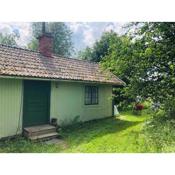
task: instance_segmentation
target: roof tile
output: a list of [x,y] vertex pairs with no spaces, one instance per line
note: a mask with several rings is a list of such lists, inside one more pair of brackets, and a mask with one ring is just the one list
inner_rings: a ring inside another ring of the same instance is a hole
[[5,75],[26,77],[41,78],[53,79],[70,80],[82,81],[95,82],[111,84],[120,85],[124,84],[124,82],[108,71],[102,70],[98,64],[93,62],[85,61],[76,59],[60,57],[61,56],[46,57],[42,55],[38,52],[34,52],[29,50],[13,47],[2,45],[0,45],[0,75]]

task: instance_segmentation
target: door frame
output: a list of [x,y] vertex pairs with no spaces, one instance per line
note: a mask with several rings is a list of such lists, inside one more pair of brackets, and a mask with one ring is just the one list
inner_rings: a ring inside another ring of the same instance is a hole
[[25,83],[23,82],[28,81],[44,81],[49,82],[49,90],[48,99],[49,97],[48,102],[48,121],[47,122],[49,125],[50,121],[50,112],[51,106],[50,108],[51,100],[51,81],[43,80],[35,80],[31,79],[33,80],[28,79],[24,79],[22,82],[22,97],[23,95],[22,104],[23,104],[22,107],[22,130],[23,130],[25,126],[24,125],[24,110],[25,98],[25,94],[24,96],[25,92],[25,84],[24,86]]

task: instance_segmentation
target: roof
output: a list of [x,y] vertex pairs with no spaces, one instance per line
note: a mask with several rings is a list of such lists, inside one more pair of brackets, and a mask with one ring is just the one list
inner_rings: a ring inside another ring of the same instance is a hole
[[92,62],[86,61],[70,58],[66,58],[59,56],[46,57],[39,53],[40,52],[35,52],[30,50],[13,47],[2,45],[0,45],[0,76],[11,76],[36,78],[51,79],[67,80],[80,81],[94,82],[111,84],[116,85],[120,85],[124,84],[124,82],[108,71],[105,71],[100,68],[99,64]]

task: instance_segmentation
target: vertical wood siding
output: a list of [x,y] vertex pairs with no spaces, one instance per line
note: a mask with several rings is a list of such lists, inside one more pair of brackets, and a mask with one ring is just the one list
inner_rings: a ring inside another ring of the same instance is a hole
[[[21,133],[22,123],[22,110],[20,113],[20,108],[22,104],[21,96],[22,90],[22,80],[8,79],[6,79],[0,78],[0,138],[4,137],[13,136],[13,135]],[[19,118],[20,116],[20,120],[19,122]]]
[[99,104],[97,105],[84,105],[85,85],[86,84],[80,83],[59,82],[57,87],[55,82],[52,82],[51,89],[51,113],[50,117],[57,118],[60,125],[63,125],[70,124],[76,120],[81,121],[86,121],[94,119],[102,118],[112,116],[112,86],[108,85],[97,85],[99,88]]

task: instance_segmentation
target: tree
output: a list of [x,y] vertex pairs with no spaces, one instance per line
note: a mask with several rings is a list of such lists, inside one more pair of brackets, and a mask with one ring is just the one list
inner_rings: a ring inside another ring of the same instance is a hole
[[93,53],[92,48],[88,47],[87,46],[84,50],[80,51],[79,50],[78,57],[79,58],[83,60],[91,60],[91,62],[93,58],[93,54],[92,51]]
[[[69,56],[72,54],[73,50],[73,46],[71,38],[72,33],[71,31],[65,23],[59,22],[49,22],[51,23],[46,23],[46,32],[51,32],[53,36],[53,52],[56,54],[64,56]],[[32,24],[33,36],[33,40],[28,44],[28,48],[32,49],[33,50],[37,50],[38,48],[38,42],[37,37],[41,35],[42,33],[42,24],[41,22],[37,22]]]
[[[131,23],[128,27],[128,33],[122,36],[114,35],[106,35],[110,36],[106,42],[102,39],[95,43],[93,47],[86,49],[83,56],[86,60],[88,56],[92,60],[99,62],[104,68],[109,70],[124,81],[125,81],[126,85],[124,88],[116,88],[114,93],[118,96],[115,99],[117,103],[123,104],[123,106],[134,101],[137,95],[142,96],[143,99],[150,98],[155,102],[161,103],[161,107],[165,109],[167,116],[173,117],[175,112],[175,98],[174,100],[175,92],[174,88],[175,86],[175,23],[170,23],[166,22],[160,23]],[[106,34],[102,36],[105,38]]]
[[130,33],[130,43],[127,38],[123,40],[122,44],[115,43],[111,45],[107,55],[106,55],[102,61],[103,65],[117,75],[126,82],[127,86],[121,90],[119,90],[119,94],[123,93],[122,94],[126,99],[126,100],[134,98],[138,95],[141,95],[144,99],[149,97],[155,102],[160,102],[165,110],[166,110],[167,116],[173,117],[175,112],[175,99],[174,101],[175,91],[174,89],[175,85],[175,39],[175,23],[138,23],[136,24],[130,25],[135,28],[134,33]]
[[175,85],[175,40],[174,41],[175,35],[175,23],[163,22],[165,23],[143,23],[136,31],[132,37],[136,39],[136,43],[141,43],[142,48],[139,52],[138,56],[139,60],[137,63],[137,69],[134,75],[135,82],[131,82],[134,86],[135,89],[139,89],[141,94],[146,97],[151,97],[154,101],[158,101],[162,103],[166,110],[170,115],[168,116],[173,116],[173,110],[175,113],[175,99],[174,101],[175,91],[174,89]]
[[39,46],[39,43],[37,39],[33,37],[33,40],[32,38],[31,42],[28,43],[27,48],[34,51],[37,51]]
[[109,31],[111,32],[104,32],[101,37],[99,41],[96,41],[92,47],[88,47],[84,50],[79,52],[79,57],[82,59],[88,60],[96,62],[100,62],[104,56],[108,54],[108,50],[111,44],[115,42],[116,42],[117,36],[119,35],[113,31]]
[[12,46],[17,46],[16,40],[20,37],[14,34],[4,34],[0,33],[0,43],[5,45]]
[[131,38],[125,35],[121,36],[116,35],[115,42],[110,43],[108,50],[108,52],[103,58],[100,63],[103,68],[108,70],[124,81],[127,84],[123,87],[115,87],[113,93],[114,93],[116,97],[114,99],[115,103],[119,105],[119,107],[125,108],[123,107],[125,107],[129,104],[134,101],[135,95],[130,93],[129,92],[130,86],[130,82],[132,78],[133,73],[135,68],[133,62],[134,56],[133,58],[133,53],[134,45],[131,40]]

